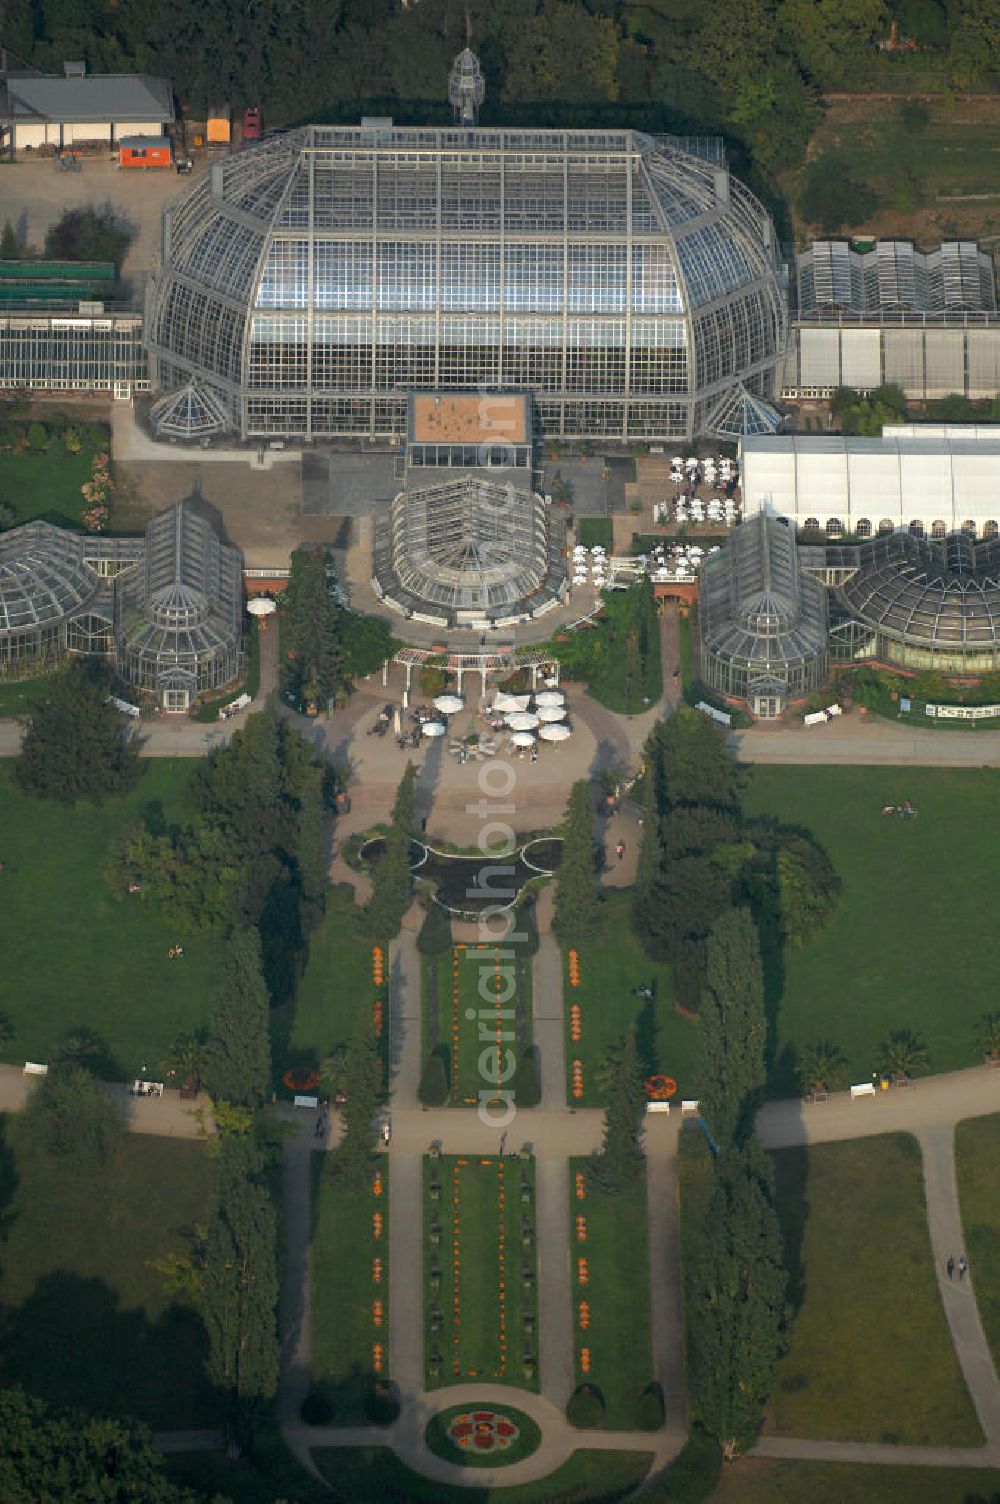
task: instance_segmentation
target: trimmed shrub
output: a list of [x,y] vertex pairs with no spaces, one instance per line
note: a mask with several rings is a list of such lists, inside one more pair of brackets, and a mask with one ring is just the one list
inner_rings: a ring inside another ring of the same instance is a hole
[[47,428],[42,422],[34,421],[29,425],[27,435],[29,448],[34,452],[41,452],[45,450],[49,437]]
[[518,1058],[513,1080],[514,1101],[518,1107],[533,1107],[539,1104],[541,1097],[539,1077],[534,1049],[530,1049]]
[[321,1426],[330,1424],[334,1418],[335,1407],[328,1393],[321,1389],[312,1389],[302,1404],[300,1411],[302,1421],[306,1424],[312,1426]]
[[430,1107],[441,1107],[447,1103],[450,1088],[446,1046],[438,1046],[427,1059],[422,1073],[418,1091],[418,1097],[422,1105]]
[[428,906],[417,940],[417,947],[421,954],[432,956],[443,954],[452,946],[451,920],[438,903],[432,901]]
[[661,1428],[664,1423],[665,1411],[662,1389],[658,1383],[652,1382],[640,1396],[636,1404],[635,1415],[635,1424],[637,1429],[654,1431]]
[[604,1423],[606,1408],[601,1392],[594,1385],[582,1384],[572,1394],[566,1406],[566,1415],[570,1424],[579,1429],[591,1429],[601,1427]]
[[399,1417],[401,1406],[394,1386],[376,1382],[365,1397],[365,1412],[369,1422],[380,1427],[390,1425]]

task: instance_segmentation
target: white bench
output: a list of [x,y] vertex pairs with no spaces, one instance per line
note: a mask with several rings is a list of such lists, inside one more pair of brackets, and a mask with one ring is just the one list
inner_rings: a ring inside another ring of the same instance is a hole
[[293,1105],[294,1108],[316,1109],[319,1104],[319,1100],[317,1096],[296,1094],[294,1098]]
[[646,1114],[664,1114],[669,1115],[670,1109],[670,1103],[667,1101],[649,1101],[646,1105]]
[[852,1084],[850,1087],[850,1096],[852,1101],[860,1098],[867,1097],[876,1098],[876,1090],[874,1082],[866,1082],[858,1084]]
[[699,1100],[682,1100],[681,1105],[681,1111],[682,1117],[689,1115],[698,1115],[699,1111]]
[[48,1064],[26,1061],[23,1068],[23,1074],[25,1077],[30,1076],[46,1076],[48,1073]]

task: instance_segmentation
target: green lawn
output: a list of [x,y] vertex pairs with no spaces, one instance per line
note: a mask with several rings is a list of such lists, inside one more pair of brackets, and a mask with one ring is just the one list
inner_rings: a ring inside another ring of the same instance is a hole
[[961,1122],[956,1127],[955,1149],[961,1208],[969,1261],[981,1319],[996,1364],[1000,1364],[1000,1207],[997,1196],[1000,1159],[1000,1118],[1000,1114]]
[[206,1340],[199,1316],[165,1288],[149,1261],[190,1250],[190,1228],[206,1220],[212,1166],[202,1145],[136,1135],[126,1138],[110,1166],[83,1171],[38,1151],[26,1140],[19,1124],[0,1117],[0,1309],[0,1383],[20,1385],[50,1402],[98,1413],[132,1415],[159,1429],[212,1426],[220,1415],[204,1370]]
[[773,1435],[900,1444],[975,1446],[982,1436],[954,1352],[938,1292],[925,1216],[921,1158],[916,1140],[902,1133],[775,1154],[777,1190],[791,1279],[790,1296],[798,1308],[789,1350],[780,1362],[765,1427]]
[[81,518],[85,503],[80,487],[90,478],[92,452],[82,452],[76,455],[53,459],[44,454],[0,454],[0,499],[11,502],[17,511],[14,526],[39,518],[61,526],[82,527]]
[[44,674],[32,679],[14,680],[0,679],[0,718],[10,718],[22,715],[47,692],[52,678],[51,674]]
[[429,1054],[437,1045],[446,1045],[449,1052],[450,1102],[463,1106],[478,1103],[480,1090],[489,1085],[481,1067],[481,1057],[488,1051],[487,1069],[496,1075],[504,1071],[508,1057],[497,1052],[511,1050],[518,1059],[532,1046],[531,956],[519,953],[513,962],[502,958],[494,945],[458,945],[436,958],[423,959],[423,1006],[424,1054]]
[[[578,986],[571,986],[568,955],[564,954],[564,1005],[569,1099],[582,1106],[600,1105],[602,1098],[596,1077],[609,1048],[623,1038],[629,1026],[635,1026],[640,1057],[648,1073],[663,1072],[678,1082],[678,1098],[698,1096],[699,1039],[697,1025],[680,1017],[673,1008],[669,967],[650,961],[631,926],[629,893],[609,891],[603,905],[601,934],[579,952]],[[583,1096],[573,1097],[573,1062],[578,1059],[583,1067]],[[650,987],[656,995],[651,1003],[635,997],[635,987]],[[580,1006],[580,1039],[573,1040],[573,1004]]]
[[[529,1158],[444,1156],[424,1159],[424,1203],[425,1363],[429,1390],[474,1379],[538,1390],[537,1272],[534,1227],[534,1162]],[[534,1369],[526,1375],[523,1362],[530,1356]],[[532,1332],[525,1331],[525,1317],[531,1321]]]
[[[952,1469],[788,1461],[746,1457],[724,1467],[720,1481],[708,1497],[707,1504],[984,1504],[1000,1492],[1000,1472],[975,1469]],[[650,1496],[650,1504],[656,1500],[655,1489]]]
[[[927,1042],[931,1070],[940,1072],[980,1063],[981,1053],[974,1038],[974,1021],[995,1005],[995,976],[1000,968],[1000,931],[992,920],[996,875],[995,827],[1000,771],[839,767],[759,766],[754,768],[744,806],[750,814],[772,813],[787,823],[807,828],[827,850],[844,885],[840,903],[823,932],[805,947],[785,952],[783,981],[777,978],[776,1038],[770,1090],[778,1096],[795,1093],[795,1049],[816,1038],[832,1038],[846,1055],[851,1081],[870,1079],[881,1040],[890,1029],[911,1028]],[[911,799],[919,817],[908,821],[881,817],[882,805]]]
[[333,1489],[329,1497],[338,1504],[612,1504],[629,1494],[647,1474],[653,1454],[622,1451],[576,1450],[560,1468],[537,1482],[507,1487],[454,1486],[431,1481],[412,1472],[387,1448],[351,1448],[313,1448],[312,1458]]
[[[389,1378],[388,1160],[382,1155],[370,1187],[360,1192],[331,1179],[323,1171],[326,1156],[315,1155],[314,1218],[312,1252],[312,1370],[314,1385],[329,1396],[334,1405],[334,1424],[365,1423],[365,1400],[374,1382]],[[381,1368],[376,1371],[375,1344],[382,1346]],[[375,1214],[382,1214],[381,1233],[376,1237]]]
[[[586,1175],[587,1159],[575,1157],[569,1161],[570,1182],[571,1256],[575,1375],[577,1383],[589,1382],[599,1388],[606,1405],[605,1429],[629,1430],[636,1425],[636,1405],[652,1379],[652,1357],[649,1324],[649,1264],[645,1176],[620,1195],[609,1195],[596,1190]],[[584,1198],[577,1194],[577,1174],[584,1175]],[[583,1366],[583,1350],[590,1350],[590,1371]],[[585,1218],[585,1237],[581,1237],[577,1219]],[[580,1308],[585,1303],[590,1308],[586,1315]]]
[[373,980],[373,946],[361,933],[358,924],[360,911],[354,904],[351,890],[346,884],[327,890],[324,922],[308,940],[308,959],[295,1002],[272,1017],[272,1041],[277,1080],[291,1067],[318,1068],[336,1046],[348,1043],[360,1008],[373,1006],[379,992],[383,1003],[383,1040],[388,1042],[388,989],[385,983],[377,990]]
[[223,960],[217,935],[185,933],[183,961],[170,960],[166,954],[178,933],[151,901],[113,895],[102,873],[119,832],[146,811],[170,821],[180,816],[183,792],[193,765],[190,760],[148,759],[137,791],[97,806],[84,802],[71,807],[23,796],[10,780],[11,762],[0,763],[0,940],[3,958],[2,1012],[10,1019],[13,1033],[0,1050],[6,1061],[47,1060],[56,1042],[71,1028],[85,1026],[97,1033],[105,1048],[98,1067],[103,1075],[122,1080],[146,1063],[155,1069],[176,1035],[207,1023]]

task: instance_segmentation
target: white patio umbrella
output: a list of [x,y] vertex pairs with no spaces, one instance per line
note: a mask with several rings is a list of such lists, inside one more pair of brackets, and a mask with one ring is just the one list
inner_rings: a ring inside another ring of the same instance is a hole
[[511,738],[513,745],[520,748],[527,748],[533,745],[535,741],[535,735],[530,731],[516,731]]
[[571,736],[570,728],[562,724],[549,724],[541,727],[538,734],[541,739],[553,743],[562,742]]
[[545,723],[556,723],[562,721],[566,714],[566,710],[564,706],[553,706],[541,706],[538,711],[538,721]]
[[559,706],[564,704],[564,695],[561,691],[555,690],[544,690],[536,694],[535,701],[537,707],[550,706]]
[[455,713],[463,708],[464,702],[460,696],[449,693],[445,693],[436,697],[433,702],[435,709],[447,715]]
[[518,711],[506,716],[507,724],[512,731],[533,731],[539,724],[539,717],[526,711]]
[[435,721],[424,722],[421,728],[422,735],[431,738],[440,737],[446,735],[446,727],[443,723]]

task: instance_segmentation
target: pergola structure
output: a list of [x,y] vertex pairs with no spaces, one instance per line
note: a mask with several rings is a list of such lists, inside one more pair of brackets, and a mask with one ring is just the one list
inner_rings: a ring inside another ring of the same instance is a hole
[[[469,673],[480,674],[483,693],[485,693],[489,674],[509,674],[521,668],[530,673],[532,690],[537,689],[539,677],[559,683],[560,663],[548,653],[539,649],[531,649],[515,653],[512,643],[477,652],[465,652],[429,648],[403,647],[390,661],[403,667],[406,675],[406,693],[411,691],[413,671],[430,665],[456,675],[457,689],[461,694],[463,676]],[[388,684],[388,660],[383,667],[383,684]]]

